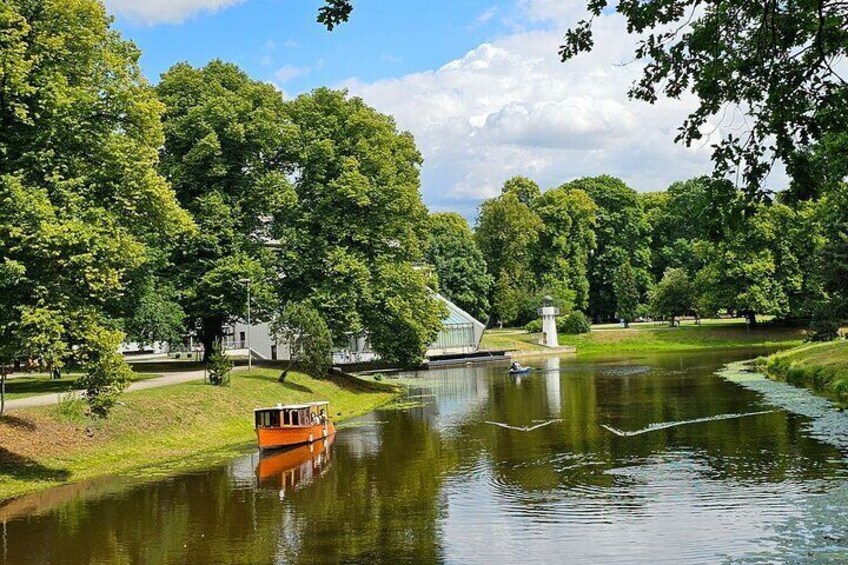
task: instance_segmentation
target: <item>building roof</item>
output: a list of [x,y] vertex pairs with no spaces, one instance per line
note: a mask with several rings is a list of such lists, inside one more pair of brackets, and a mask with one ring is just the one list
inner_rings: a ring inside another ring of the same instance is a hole
[[319,401],[311,403],[286,405],[279,404],[273,407],[263,408],[258,408],[253,411],[255,412],[273,410],[295,410],[328,405],[330,403],[327,401]]

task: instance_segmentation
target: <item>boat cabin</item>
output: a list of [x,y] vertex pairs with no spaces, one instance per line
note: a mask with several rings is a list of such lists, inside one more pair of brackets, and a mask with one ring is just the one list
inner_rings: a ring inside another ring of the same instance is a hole
[[305,427],[317,425],[322,425],[326,423],[328,402],[315,402],[307,404],[291,405],[278,405],[272,408],[262,408],[254,410],[255,422],[256,429],[262,428]]

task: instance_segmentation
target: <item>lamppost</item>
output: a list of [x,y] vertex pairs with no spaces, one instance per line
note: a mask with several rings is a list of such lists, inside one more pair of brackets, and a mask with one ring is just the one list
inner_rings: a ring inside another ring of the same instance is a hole
[[252,361],[251,338],[251,294],[250,279],[244,278],[246,279],[240,279],[239,282],[246,285],[247,291],[247,338],[248,360],[248,367],[249,371],[252,370]]

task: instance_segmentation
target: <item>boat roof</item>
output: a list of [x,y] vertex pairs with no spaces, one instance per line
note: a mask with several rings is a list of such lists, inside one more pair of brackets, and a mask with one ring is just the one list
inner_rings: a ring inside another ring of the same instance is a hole
[[253,411],[255,412],[273,410],[293,410],[302,409],[320,406],[325,406],[329,404],[329,401],[317,401],[309,403],[301,404],[294,404],[286,405],[278,404],[274,407],[258,408]]

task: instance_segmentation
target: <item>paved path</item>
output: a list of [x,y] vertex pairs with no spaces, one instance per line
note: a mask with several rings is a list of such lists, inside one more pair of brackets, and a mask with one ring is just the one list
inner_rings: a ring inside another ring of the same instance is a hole
[[[202,382],[205,372],[201,370],[164,373],[159,377],[139,381],[131,383],[125,392],[131,392],[179,384],[194,381]],[[9,411],[58,404],[68,393],[52,393],[11,400],[6,400],[5,409]],[[71,391],[77,397],[82,396],[82,391]],[[248,368],[239,366],[232,370],[244,370]]]

